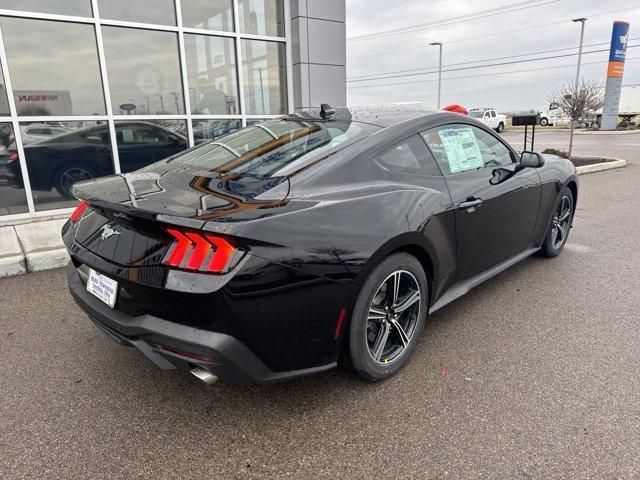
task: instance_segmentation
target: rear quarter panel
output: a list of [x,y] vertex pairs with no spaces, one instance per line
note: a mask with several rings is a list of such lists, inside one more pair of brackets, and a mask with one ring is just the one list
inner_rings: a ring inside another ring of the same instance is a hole
[[292,192],[286,204],[280,207],[250,213],[254,218],[232,224],[221,222],[210,222],[205,228],[234,234],[251,242],[251,254],[312,274],[340,282],[350,287],[344,306],[350,306],[369,273],[388,254],[407,246],[418,246],[429,258],[427,274],[435,279],[446,278],[455,268],[455,229],[450,198],[443,177],[404,174],[388,171],[377,165],[365,154],[351,159],[344,158],[335,160],[343,163],[339,169],[323,169],[326,173],[312,173],[313,182],[301,177],[291,182]]

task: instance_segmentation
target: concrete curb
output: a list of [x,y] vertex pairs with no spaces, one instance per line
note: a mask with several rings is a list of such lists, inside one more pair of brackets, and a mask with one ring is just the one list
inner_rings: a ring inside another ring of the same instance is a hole
[[64,267],[70,259],[66,250],[67,249],[55,249],[57,250],[44,251],[28,254],[26,254],[26,265],[28,272],[35,272],[55,269]]
[[0,278],[4,278],[37,272],[56,269],[64,267],[69,262],[69,257],[66,249],[55,249],[57,250],[44,251],[16,256],[0,258]]
[[575,131],[574,134],[577,135],[621,135],[640,134],[640,130],[623,130],[621,131]]
[[623,168],[627,166],[627,161],[623,159],[610,158],[611,161],[578,167],[576,167],[576,170],[579,175],[598,172],[607,170]]
[[39,222],[24,223],[11,226],[0,227],[0,278],[9,277],[28,273],[61,268],[67,264],[69,257],[61,238],[60,231],[67,219],[58,219]]
[[0,278],[2,278],[26,274],[27,270],[24,256],[19,255],[10,257],[0,258]]

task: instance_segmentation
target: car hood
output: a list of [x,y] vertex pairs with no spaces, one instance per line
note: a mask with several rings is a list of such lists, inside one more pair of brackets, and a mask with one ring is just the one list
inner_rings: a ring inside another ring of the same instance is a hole
[[169,164],[155,164],[149,167],[130,173],[106,177],[78,183],[73,186],[72,192],[79,199],[87,200],[92,204],[111,210],[200,229],[207,222],[215,219],[219,221],[240,212],[254,209],[267,208],[280,204],[286,199],[289,191],[289,179],[285,177],[273,177],[265,178],[249,175],[220,175],[206,171],[200,171],[184,167],[175,167]]

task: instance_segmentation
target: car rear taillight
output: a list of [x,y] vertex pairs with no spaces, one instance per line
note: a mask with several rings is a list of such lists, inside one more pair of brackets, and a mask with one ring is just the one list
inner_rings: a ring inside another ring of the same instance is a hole
[[77,206],[70,216],[70,220],[72,223],[76,223],[82,216],[88,207],[89,206],[89,202],[85,200],[82,200]]
[[175,238],[162,263],[171,267],[195,271],[213,273],[225,273],[231,270],[243,256],[244,252],[233,245],[223,238],[212,234],[193,231],[182,231],[175,229],[169,228],[165,231]]
[[19,159],[19,157],[18,152],[14,150],[10,150],[7,155],[8,159],[7,158],[7,163],[11,163]]

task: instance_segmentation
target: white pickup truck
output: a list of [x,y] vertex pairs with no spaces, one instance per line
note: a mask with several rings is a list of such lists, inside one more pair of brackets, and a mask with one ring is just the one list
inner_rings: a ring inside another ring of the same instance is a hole
[[506,124],[506,115],[496,113],[495,108],[477,108],[469,110],[469,116],[477,119],[481,121],[491,128],[495,130],[499,133],[502,133]]
[[[631,121],[635,116],[640,115],[640,85],[626,85],[622,87],[619,108],[619,117],[624,120]],[[540,111],[540,125],[545,126],[553,126],[557,124],[569,124],[569,118],[563,115],[558,104],[553,101],[546,110]],[[588,117],[584,123],[588,125],[595,123],[600,123],[602,112],[602,108]],[[604,89],[602,93],[604,96]]]

